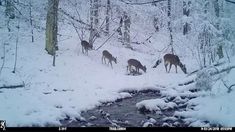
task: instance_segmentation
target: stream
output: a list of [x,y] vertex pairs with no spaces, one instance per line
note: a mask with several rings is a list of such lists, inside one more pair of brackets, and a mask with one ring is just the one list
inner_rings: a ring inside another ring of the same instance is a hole
[[73,120],[67,119],[61,120],[61,124],[63,124],[63,126],[70,127],[185,127],[189,126],[189,122],[185,122],[182,118],[173,116],[175,111],[180,111],[185,110],[186,106],[180,105],[178,105],[182,107],[177,107],[177,108],[158,111],[151,111],[144,109],[137,109],[136,104],[137,103],[144,100],[152,99],[161,98],[161,95],[159,91],[149,90],[144,90],[142,91],[128,91],[132,96],[132,97],[121,99],[119,99],[113,102],[105,102],[101,105],[93,109],[86,111],[82,112],[81,115],[84,119],[85,120],[76,119],[78,120]]

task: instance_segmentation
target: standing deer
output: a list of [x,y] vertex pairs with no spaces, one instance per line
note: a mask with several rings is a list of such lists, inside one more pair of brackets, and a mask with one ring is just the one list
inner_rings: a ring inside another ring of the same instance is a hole
[[[81,41],[82,49],[82,53],[85,54],[86,53],[88,56],[88,50],[90,50],[94,47],[86,41],[84,40]],[[85,49],[85,53],[84,52]]]
[[106,57],[108,60],[108,65],[110,62],[110,64],[113,69],[112,62],[113,60],[117,65],[117,56],[116,58],[112,56],[113,55],[106,50],[105,49],[102,53],[102,64],[104,60],[105,64],[106,64]]
[[130,74],[132,71],[131,70],[131,66],[133,66],[137,69],[136,70],[135,72],[139,73],[139,69],[142,69],[145,73],[147,69],[145,65],[144,67],[138,60],[134,59],[129,59],[128,61],[127,72],[129,67]]
[[164,56],[164,63],[166,71],[167,73],[167,67],[169,63],[170,65],[168,73],[170,72],[172,64],[176,65],[175,66],[176,72],[177,74],[177,64],[186,75],[187,73],[186,66],[181,63],[179,57],[176,55],[171,54],[167,54],[165,55]]

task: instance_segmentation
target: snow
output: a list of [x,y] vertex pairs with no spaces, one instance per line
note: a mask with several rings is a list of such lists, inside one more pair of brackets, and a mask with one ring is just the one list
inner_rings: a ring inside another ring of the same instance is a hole
[[144,100],[140,102],[137,103],[136,106],[138,109],[144,108],[150,111],[157,111],[161,110],[172,109],[176,107],[176,104],[173,102],[167,102],[162,99],[152,99],[148,100]]
[[[200,87],[194,82],[188,85],[178,85],[191,81],[197,81],[197,74],[185,75],[180,69],[176,75],[174,65],[170,73],[166,73],[162,62],[156,69],[151,68],[159,58],[161,58],[167,51],[166,47],[169,43],[169,35],[167,31],[161,31],[155,34],[152,22],[152,17],[156,15],[165,15],[158,12],[163,11],[157,7],[151,9],[149,5],[139,6],[128,6],[118,1],[112,1],[115,8],[113,15],[114,18],[119,18],[121,13],[117,13],[118,7],[129,12],[133,22],[131,26],[131,39],[135,42],[145,42],[145,44],[132,44],[135,51],[125,48],[115,35],[101,48],[97,50],[90,51],[88,56],[82,54],[80,42],[73,28],[63,21],[59,22],[59,31],[62,36],[59,36],[59,47],[56,58],[56,66],[52,67],[52,56],[48,55],[45,50],[45,35],[44,31],[35,31],[35,42],[31,44],[30,39],[29,25],[22,21],[20,27],[20,33],[18,52],[18,58],[16,68],[16,73],[12,73],[14,64],[15,44],[17,33],[15,22],[10,22],[10,27],[13,32],[8,32],[5,19],[0,20],[0,33],[1,37],[0,54],[0,67],[3,62],[3,51],[5,46],[5,63],[3,68],[0,73],[0,87],[22,85],[25,87],[11,88],[0,88],[0,120],[7,120],[7,126],[34,126],[61,125],[60,120],[67,118],[85,120],[80,116],[81,112],[94,108],[105,102],[111,102],[120,99],[133,97],[130,93],[124,92],[134,90],[139,91],[149,89],[160,91],[161,98],[140,101],[136,105],[137,109],[144,107],[149,110],[161,115],[161,110],[177,107],[178,103],[187,105],[186,111],[175,112],[175,116],[184,116],[191,126],[210,126],[204,121],[225,126],[235,126],[235,115],[234,111],[235,107],[234,99],[235,95],[235,87],[229,94],[224,82],[229,86],[234,85],[235,75],[235,70],[233,69],[228,73],[218,75],[224,80],[212,78],[211,89],[207,91]],[[195,38],[190,39],[175,32],[174,37],[175,51],[179,56],[180,60],[186,65],[189,73],[199,68],[197,55],[194,50]],[[148,68],[145,74],[142,70],[142,75],[134,76],[127,75],[127,60],[131,58],[137,59]],[[33,12],[34,22],[42,27],[45,27],[45,19],[46,13],[44,9],[45,1],[32,3],[39,10]],[[117,58],[117,64],[113,64],[113,69],[109,66],[102,64],[101,59],[102,51],[106,49]],[[202,25],[201,21],[200,14],[196,14],[193,18],[183,18],[175,21],[173,24],[178,25],[184,21],[195,21],[195,26]],[[83,20],[87,20],[87,12],[89,12],[89,3],[85,1],[78,1],[80,6],[81,16]],[[107,38],[103,36],[95,41],[94,45],[95,49],[99,47]],[[235,66],[235,57],[230,57],[231,62],[216,68],[221,69],[229,65]],[[70,14],[74,14],[74,9],[66,5],[66,1],[63,1],[62,8],[66,8]],[[143,125],[145,127],[155,123],[155,119],[151,119]],[[117,26],[118,20],[113,20],[111,25],[113,31]],[[0,6],[0,17],[5,18],[3,6]],[[88,40],[89,32],[84,34],[84,39]],[[173,102],[168,102],[167,98],[174,98]],[[163,120],[175,120],[174,116]],[[148,42],[144,41],[151,35],[153,35]],[[232,20],[235,20],[235,15],[231,12]],[[203,91],[191,92],[196,89],[200,89]],[[227,22],[235,28],[233,23]],[[163,126],[170,126],[164,122]],[[91,120],[97,118],[91,116]],[[208,83],[203,78],[204,83]]]
[[[99,105],[103,102],[107,102],[122,98],[131,97],[131,95],[121,91],[130,90],[157,89],[162,89],[155,86],[158,84],[164,85],[175,84],[177,80],[186,76],[182,71],[178,74],[172,73],[166,74],[162,63],[158,69],[151,69],[153,55],[137,52],[107,44],[98,51],[90,51],[88,56],[82,54],[80,48],[75,37],[60,43],[60,48],[57,54],[55,67],[52,66],[52,57],[46,54],[44,50],[44,44],[42,44],[44,37],[39,37],[35,43],[30,44],[27,37],[19,41],[20,45],[18,53],[17,72],[16,74],[12,74],[8,68],[3,68],[0,78],[1,86],[9,84],[21,84],[23,80],[26,87],[14,89],[0,89],[1,93],[0,118],[6,120],[8,126],[44,126],[48,124],[60,125],[60,121],[67,116],[71,117],[73,119],[78,118],[79,120],[81,111],[85,111],[93,108]],[[136,58],[148,67],[147,72],[139,76],[128,76],[126,69],[128,58]],[[105,65],[101,63],[101,54],[103,49],[108,49],[114,56],[118,56],[118,64],[113,64],[113,69],[109,66]],[[7,61],[4,66],[12,66],[14,60],[12,56],[6,56]],[[14,54],[14,50],[10,47],[14,47],[14,43],[6,46],[8,50],[8,54]],[[96,48],[99,43],[97,43]]]

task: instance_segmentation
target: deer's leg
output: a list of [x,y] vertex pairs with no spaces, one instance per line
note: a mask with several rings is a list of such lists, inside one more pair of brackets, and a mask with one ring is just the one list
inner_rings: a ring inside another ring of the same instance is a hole
[[127,67],[127,73],[128,71],[128,65]]
[[111,66],[111,68],[113,68],[112,63],[113,62],[109,61]]
[[177,74],[177,65],[175,65],[176,72]]
[[132,69],[130,64],[129,66],[129,70],[131,74],[131,69]]
[[88,55],[88,52],[86,48],[85,50],[85,54]]
[[104,61],[106,65],[106,60],[104,56]]
[[104,55],[103,57],[102,55],[102,65],[103,63]]
[[168,74],[170,72],[172,65],[171,63],[169,69]]
[[167,73],[167,68],[168,64],[165,63],[165,68]]

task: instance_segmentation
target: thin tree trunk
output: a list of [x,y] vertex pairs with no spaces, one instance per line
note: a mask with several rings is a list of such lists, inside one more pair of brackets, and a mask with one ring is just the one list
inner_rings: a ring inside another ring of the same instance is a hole
[[89,42],[92,46],[93,45],[92,41],[93,43],[94,29],[94,4],[93,0],[90,0],[90,27],[91,25],[90,30]]
[[111,9],[110,0],[107,0],[106,14],[106,35],[109,35],[109,29],[110,23],[109,25],[110,21],[110,11]]
[[32,11],[32,1],[30,0],[29,6],[31,7],[29,7],[30,13],[30,18],[31,32],[31,41],[34,42],[34,32],[33,28],[34,30],[33,24]]
[[131,48],[130,41],[130,27],[131,23],[130,16],[126,13],[128,12],[124,12],[123,20],[124,24],[124,44],[128,47],[126,48]]
[[[220,11],[219,0],[215,0],[214,2],[214,6],[215,14],[218,20],[221,18],[220,17]],[[219,56],[219,60],[220,59],[224,57],[223,49],[223,45],[221,44],[219,44],[217,48],[217,55]],[[216,25],[217,30],[220,30],[220,26],[218,25],[220,25],[219,20],[218,22],[217,20]]]
[[[183,3],[183,15],[187,17],[189,17],[190,13],[190,11],[191,1],[186,1],[184,0]],[[184,35],[188,34],[190,26],[188,22],[185,22],[183,26],[183,35]]]
[[168,0],[168,5],[167,3],[168,7],[167,5],[168,9],[168,14],[167,12],[168,20],[168,28],[170,35],[170,44],[169,44],[171,48],[171,53],[174,54],[173,43],[173,37],[172,32],[171,19],[171,0]]
[[16,44],[15,51],[15,59],[14,68],[12,72],[15,73],[16,70],[17,60],[18,55],[17,57],[18,53],[18,48],[19,34],[20,25],[20,21],[18,18],[17,32]]

